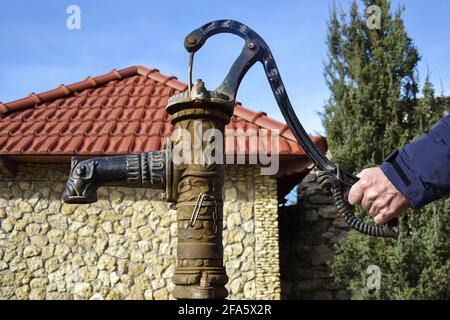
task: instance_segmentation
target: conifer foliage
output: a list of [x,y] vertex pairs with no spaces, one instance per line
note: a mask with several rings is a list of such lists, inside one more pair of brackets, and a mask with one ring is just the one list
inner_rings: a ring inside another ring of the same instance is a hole
[[[344,12],[335,6],[331,8],[327,37],[328,55],[325,67],[325,76],[331,95],[325,106],[322,116],[330,152],[333,161],[356,173],[365,168],[381,164],[390,153],[429,129],[443,114],[443,108],[439,103],[428,75],[420,93],[417,67],[420,57],[418,50],[407,34],[402,18],[403,8],[392,10],[390,0],[354,0],[348,12]],[[398,240],[390,240],[368,237],[352,231],[337,244],[337,253],[331,267],[337,281],[346,284],[355,299],[450,299],[450,201],[443,200],[434,203],[415,213],[409,212],[401,217],[401,233]],[[368,27],[367,20],[371,12],[367,13],[366,8],[375,4],[380,10],[380,28]],[[371,265],[379,267],[381,274],[379,290],[371,285]],[[359,216],[373,223],[368,215],[360,212]]]

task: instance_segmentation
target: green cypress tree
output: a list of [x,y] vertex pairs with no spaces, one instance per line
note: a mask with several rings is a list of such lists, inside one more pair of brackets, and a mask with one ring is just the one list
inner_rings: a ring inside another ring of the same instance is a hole
[[[431,127],[442,115],[442,109],[436,102],[432,85],[427,77],[424,84],[421,98],[417,100],[418,90],[417,64],[420,58],[417,48],[407,34],[402,19],[402,7],[391,13],[389,0],[363,0],[363,9],[376,4],[381,10],[380,29],[372,29],[367,26],[365,15],[354,0],[348,14],[337,10],[335,6],[331,9],[327,41],[329,54],[325,68],[325,76],[331,95],[322,115],[330,152],[334,161],[340,163],[347,169],[356,173],[364,168],[381,164],[387,155]],[[450,201],[441,201],[425,207],[420,213],[408,213],[401,217],[401,234],[397,241],[368,237],[351,231],[338,245],[336,257],[331,266],[337,281],[346,284],[355,299],[366,298],[398,299],[421,298],[449,298],[450,274],[449,254],[450,216]],[[377,265],[381,271],[381,289],[371,291],[366,284],[369,276],[367,269],[371,265]],[[366,214],[358,213],[368,223],[372,219]]]

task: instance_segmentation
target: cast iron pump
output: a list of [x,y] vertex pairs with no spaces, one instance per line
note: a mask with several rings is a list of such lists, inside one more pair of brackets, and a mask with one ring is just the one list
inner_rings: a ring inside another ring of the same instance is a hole
[[[353,209],[346,200],[344,195],[358,179],[333,163],[318,150],[300,123],[290,102],[274,59],[265,41],[253,30],[241,23],[231,20],[217,20],[204,25],[190,33],[185,40],[185,48],[190,53],[188,78],[188,90],[170,98],[166,109],[177,132],[188,132],[191,137],[195,137],[199,130],[213,129],[221,133],[201,142],[191,139],[188,145],[189,156],[182,158],[187,161],[174,161],[173,150],[186,144],[183,134],[175,134],[166,143],[163,151],[157,151],[140,154],[95,158],[83,161],[73,158],[70,175],[62,199],[68,203],[88,203],[97,201],[96,191],[98,187],[104,185],[161,189],[164,193],[165,199],[177,210],[178,232],[177,261],[173,279],[175,286],[173,297],[181,299],[223,299],[228,295],[225,285],[228,280],[223,263],[223,248],[222,244],[224,161],[196,161],[195,156],[199,149],[203,151],[211,148],[214,143],[215,150],[223,155],[223,132],[233,113],[237,91],[242,80],[246,73],[257,61],[261,62],[278,105],[286,121],[301,147],[320,171],[318,175],[321,186],[330,190],[339,212],[353,229],[372,236],[397,238],[398,230],[398,221],[394,219],[382,226],[366,224],[355,217]],[[231,33],[237,35],[245,40],[244,47],[223,82],[213,91],[208,91],[201,79],[192,84],[192,70],[194,54],[202,47],[208,38],[219,33]],[[222,150],[217,150],[217,146],[222,146]]]

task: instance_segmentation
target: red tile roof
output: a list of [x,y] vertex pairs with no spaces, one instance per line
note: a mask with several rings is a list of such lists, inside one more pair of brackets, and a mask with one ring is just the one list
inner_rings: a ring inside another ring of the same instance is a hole
[[[161,149],[164,142],[174,128],[169,122],[165,107],[170,96],[186,90],[187,86],[176,78],[163,75],[156,69],[150,69],[140,66],[135,66],[120,70],[115,70],[97,77],[88,77],[82,81],[68,85],[61,85],[55,89],[38,94],[32,93],[25,98],[7,103],[0,103],[0,155],[7,156],[52,155],[110,155],[151,151]],[[305,157],[303,150],[299,147],[287,125],[270,118],[264,112],[254,112],[237,103],[230,124],[226,127],[232,129],[241,129],[245,131],[263,129],[280,131],[280,155]],[[258,147],[249,142],[247,138],[242,141],[232,136],[226,136],[225,147],[227,153],[247,154],[259,151]],[[312,139],[322,151],[326,150],[325,137],[317,136]],[[271,142],[260,146],[267,150],[272,150]]]

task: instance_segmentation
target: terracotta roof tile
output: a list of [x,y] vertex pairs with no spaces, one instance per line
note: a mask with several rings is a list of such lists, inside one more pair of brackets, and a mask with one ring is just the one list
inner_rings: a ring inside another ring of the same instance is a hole
[[[54,154],[65,155],[109,155],[150,151],[162,148],[165,139],[170,136],[173,129],[165,109],[169,96],[187,90],[187,85],[178,81],[175,77],[169,77],[162,74],[156,69],[150,69],[140,66],[135,66],[120,70],[114,70],[97,77],[88,77],[82,81],[67,85],[63,84],[52,90],[41,93],[32,93],[25,98],[7,103],[0,103],[0,155],[50,155]],[[227,153],[244,154],[256,153],[261,150],[274,151],[274,145],[271,139],[271,131],[280,132],[279,147],[280,155],[304,156],[303,152],[296,142],[289,128],[284,124],[268,117],[265,113],[252,111],[237,103],[230,123],[226,128],[237,130],[225,136],[225,148]],[[322,151],[327,150],[324,137],[312,137]],[[254,138],[263,136],[261,129],[266,129],[268,136],[256,143]]]
[[136,130],[140,124],[140,122],[138,121],[135,121],[131,122],[117,122],[115,126],[111,129],[110,134],[112,136],[121,137],[135,134]]
[[79,153],[80,154],[103,154],[102,150],[104,145],[108,141],[109,137],[109,136],[104,135],[106,136],[85,136],[82,142],[76,149],[76,150],[75,154]]
[[63,153],[67,152],[74,153],[80,143],[83,141],[84,137],[79,135],[74,136],[68,135],[61,135],[56,142],[52,147],[52,151],[56,153]]
[[10,122],[0,122],[0,136],[7,136],[14,135],[16,131],[20,128],[23,122],[17,121],[12,121]]
[[3,151],[5,148],[4,148],[7,142],[8,142],[9,136],[10,135],[0,135],[0,147]]
[[67,123],[63,122],[55,122],[47,121],[44,126],[34,132],[35,137],[36,136],[45,136],[56,135],[63,127],[67,125]]
[[33,136],[35,132],[40,130],[41,128],[45,126],[45,122],[39,121],[41,122],[34,122],[30,121],[26,122],[22,122],[20,126],[15,128],[17,129],[9,131],[11,136],[17,135],[21,135],[21,136],[25,135],[29,135],[33,134]]
[[144,108],[129,108],[127,109],[122,109],[120,115],[117,115],[117,117],[115,119],[119,121],[136,121],[140,120],[140,119],[143,114],[145,110]]
[[[42,107],[40,108],[36,108],[34,112],[32,113],[30,118],[29,119],[35,120],[46,121],[48,117],[52,115],[58,110],[57,108],[53,108],[51,109],[47,107]],[[12,114],[11,115],[11,116],[15,114],[20,114],[20,112],[16,112]]]
[[33,141],[34,136],[29,136],[31,135],[26,136],[20,135],[16,135],[18,136],[14,136],[10,137],[3,148],[5,150],[10,153],[19,153],[23,151],[21,150]]
[[79,135],[84,133],[85,134],[88,132],[95,122],[91,121],[76,121],[74,122],[68,122],[65,126],[60,129],[59,134],[61,136],[72,136]]
[[131,134],[124,136],[120,139],[111,139],[108,141],[108,145],[106,146],[105,147],[104,151],[107,152],[116,152],[120,154],[123,154],[130,153],[129,150],[131,149],[131,145],[132,145],[135,138],[135,136]]
[[95,135],[99,136],[104,135],[109,135],[111,131],[114,127],[116,123],[115,121],[94,121],[96,122],[91,122],[89,123],[89,127],[84,130],[85,131],[79,130],[79,133],[81,133],[87,136],[91,135]]
[[48,152],[51,146],[57,141],[59,137],[55,135],[53,136],[35,136],[30,144],[23,151],[24,153],[29,154],[40,154]]
[[9,111],[9,110],[6,105],[1,102],[0,103],[0,113],[5,113]]

